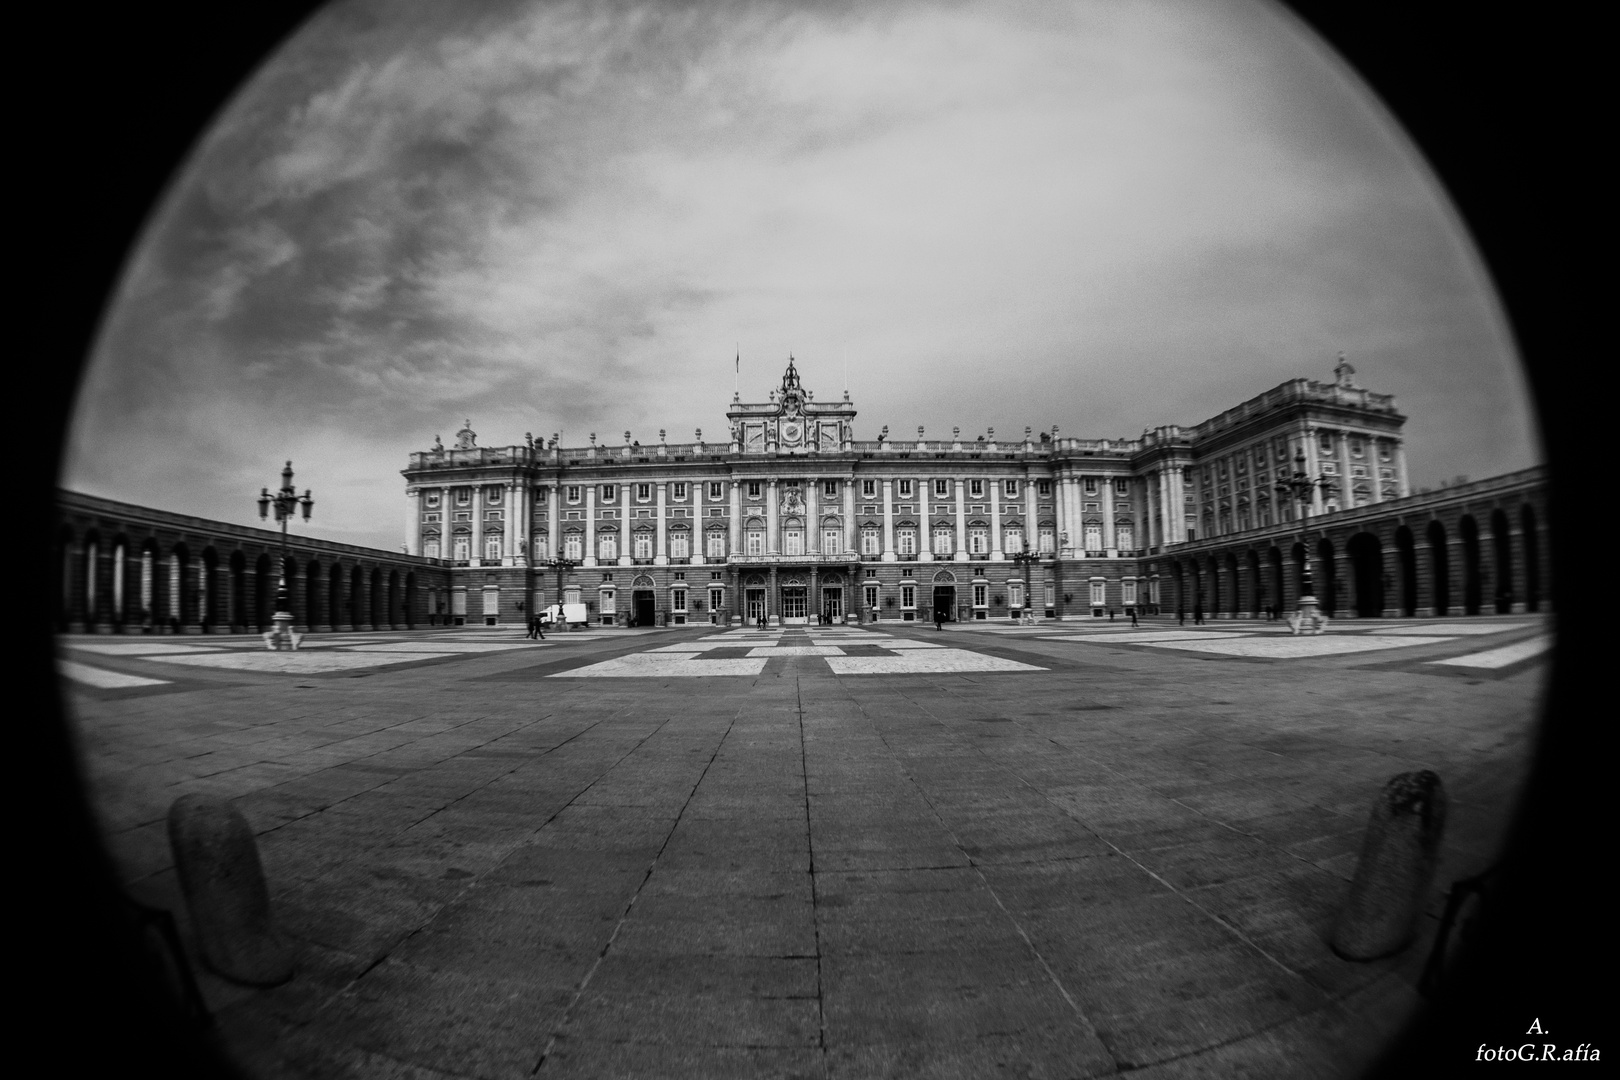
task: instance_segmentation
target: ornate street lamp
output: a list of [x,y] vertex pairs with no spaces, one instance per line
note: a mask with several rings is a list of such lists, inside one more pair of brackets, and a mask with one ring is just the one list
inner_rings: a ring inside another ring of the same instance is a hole
[[[566,557],[558,556],[547,561],[546,565],[556,570],[558,578],[557,597],[557,603],[560,615],[564,592],[564,572],[578,565],[578,561]],[[563,614],[563,625],[567,627],[566,615]]]
[[274,494],[263,488],[258,501],[262,520],[268,518],[272,508],[281,527],[280,564],[276,600],[276,610],[273,616],[274,628],[263,635],[267,648],[273,651],[285,649],[296,650],[302,635],[293,634],[291,627],[294,617],[292,613],[286,577],[288,537],[288,522],[301,506],[303,519],[307,522],[310,518],[313,502],[308,488],[300,498],[292,484],[293,470],[289,460],[282,472],[282,487]]
[[1019,551],[1013,553],[1009,556],[1024,580],[1023,604],[1019,610],[1019,620],[1024,621],[1032,607],[1033,587],[1033,568],[1038,565],[1040,556],[1036,551],[1030,551],[1026,541]]
[[1321,634],[1326,628],[1326,619],[1318,613],[1311,572],[1310,556],[1306,540],[1310,504],[1316,490],[1320,489],[1325,499],[1334,493],[1335,483],[1328,477],[1310,477],[1305,470],[1305,459],[1302,447],[1295,455],[1295,470],[1290,476],[1280,477],[1274,486],[1280,499],[1290,499],[1298,504],[1300,511],[1300,543],[1303,559],[1298,610],[1289,621],[1293,634]]

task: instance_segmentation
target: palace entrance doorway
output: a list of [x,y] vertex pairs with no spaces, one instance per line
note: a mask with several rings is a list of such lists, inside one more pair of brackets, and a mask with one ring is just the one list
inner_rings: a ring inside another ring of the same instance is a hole
[[935,585],[933,592],[933,607],[937,617],[943,617],[943,621],[955,621],[955,585]]
[[644,590],[638,589],[633,592],[633,605],[632,614],[635,625],[641,627],[654,626],[656,614],[655,594],[653,590]]
[[761,587],[747,587],[745,591],[745,612],[747,625],[756,626],[765,615],[766,601],[766,590]]
[[783,585],[781,591],[781,606],[782,620],[784,624],[803,624],[808,622],[808,607],[807,588],[801,585]]
[[821,613],[829,623],[842,621],[844,613],[843,606],[843,591],[841,587],[822,588],[822,596]]

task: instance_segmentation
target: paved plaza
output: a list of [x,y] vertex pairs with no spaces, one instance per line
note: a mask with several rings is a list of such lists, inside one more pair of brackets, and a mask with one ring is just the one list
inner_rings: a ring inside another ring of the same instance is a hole
[[[1441,620],[1352,620],[1308,639],[1268,621],[1112,620],[849,627],[593,629],[531,641],[512,628],[312,635],[298,653],[268,653],[256,637],[61,637],[59,662],[98,816],[130,894],[184,916],[163,824],[170,803],[190,791],[232,798],[255,828],[279,923],[300,957],[296,977],[274,990],[245,989],[198,971],[224,1041],[252,1074],[265,1077],[1077,1077],[1352,1076],[1410,1012],[1448,883],[1491,866],[1523,776],[1552,639],[1551,620],[1531,615]],[[1367,964],[1339,960],[1326,945],[1378,789],[1396,772],[1436,770],[1451,799],[1441,867],[1419,940],[1400,956]]]

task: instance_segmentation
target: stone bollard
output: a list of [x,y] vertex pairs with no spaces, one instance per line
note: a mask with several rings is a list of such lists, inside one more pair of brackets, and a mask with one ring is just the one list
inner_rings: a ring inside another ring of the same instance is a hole
[[256,986],[275,986],[288,980],[293,972],[293,951],[276,936],[272,925],[269,895],[253,832],[242,814],[226,800],[207,795],[191,794],[177,798],[168,811],[167,829],[174,860],[205,966],[233,982]]
[[1439,776],[1428,770],[1398,774],[1385,785],[1373,809],[1350,891],[1329,942],[1334,952],[1345,959],[1363,961],[1389,956],[1402,950],[1409,944],[1435,874],[1446,814],[1446,798]]

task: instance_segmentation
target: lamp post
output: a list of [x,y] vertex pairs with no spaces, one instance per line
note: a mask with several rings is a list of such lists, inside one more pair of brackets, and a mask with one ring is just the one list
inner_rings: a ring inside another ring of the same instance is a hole
[[1305,471],[1305,460],[1302,448],[1295,454],[1295,470],[1291,475],[1279,478],[1274,487],[1280,498],[1290,499],[1298,504],[1300,511],[1300,543],[1303,559],[1298,608],[1294,616],[1289,621],[1293,634],[1321,634],[1326,628],[1326,619],[1318,613],[1311,572],[1310,557],[1306,541],[1310,503],[1316,490],[1320,489],[1324,497],[1333,495],[1334,482],[1326,477],[1311,478]]
[[1033,567],[1039,563],[1039,553],[1029,550],[1025,542],[1019,551],[1013,553],[1010,557],[1024,581],[1023,603],[1019,610],[1019,621],[1033,621],[1033,617],[1028,615],[1032,606],[1033,586]]
[[565,628],[569,625],[566,619],[566,614],[562,612],[564,581],[564,572],[578,565],[577,561],[566,557],[558,556],[547,561],[546,565],[556,570],[558,579],[557,596],[557,603]]
[[302,636],[292,632],[293,618],[286,576],[288,537],[288,523],[299,508],[306,523],[310,518],[313,502],[308,488],[300,498],[292,484],[293,470],[289,460],[282,472],[282,487],[274,494],[262,488],[258,503],[262,520],[268,518],[272,509],[281,528],[280,562],[276,601],[276,610],[273,616],[274,628],[263,635],[267,648],[273,651],[297,649]]

